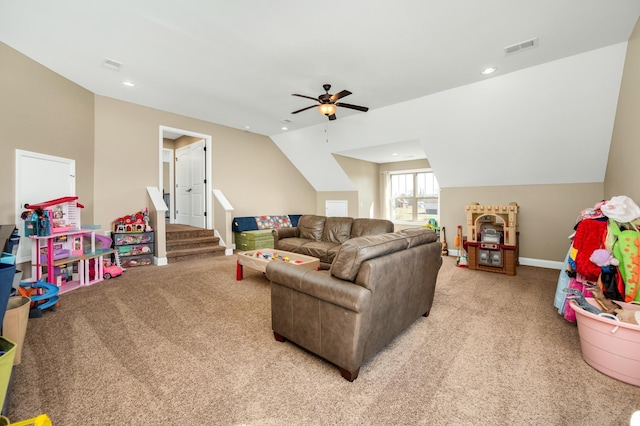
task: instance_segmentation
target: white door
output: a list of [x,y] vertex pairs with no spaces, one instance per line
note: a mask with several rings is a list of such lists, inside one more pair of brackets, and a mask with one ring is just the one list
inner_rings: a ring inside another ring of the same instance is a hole
[[326,200],[325,205],[325,215],[328,217],[348,217],[348,200]]
[[[31,260],[31,240],[24,237],[24,222],[20,217],[25,204],[34,204],[66,196],[76,196],[75,173],[75,160],[20,150],[16,150],[16,186],[15,190],[16,196],[16,225],[21,236],[18,252],[16,256],[16,263],[27,262]],[[84,200],[78,200],[81,204]]]
[[184,224],[202,228],[206,228],[205,202],[205,143],[203,139],[192,144],[176,150],[176,222],[180,224]]

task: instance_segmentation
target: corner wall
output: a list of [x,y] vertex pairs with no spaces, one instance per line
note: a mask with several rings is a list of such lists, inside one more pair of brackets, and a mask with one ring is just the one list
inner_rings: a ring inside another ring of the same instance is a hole
[[640,19],[636,24],[628,43],[626,56],[616,114],[611,145],[606,170],[604,190],[606,200],[618,195],[626,195],[633,199],[636,203],[640,203],[640,169],[638,160],[640,156],[640,30]]
[[107,228],[115,218],[145,207],[146,186],[159,186],[159,129],[161,125],[183,130],[212,136],[212,164],[213,188],[221,190],[235,209],[232,216],[248,216],[316,211],[316,192],[285,156],[268,137],[234,129],[208,122],[96,95],[95,100],[96,119],[95,124],[96,163],[95,168],[95,210],[96,222]]
[[440,202],[442,212],[440,225],[446,228],[447,242],[450,249],[456,249],[453,244],[457,226],[461,225],[466,234],[466,217],[465,206],[477,201],[480,205],[505,205],[512,201],[519,205],[518,220],[518,230],[520,234],[519,257],[528,259],[545,260],[553,262],[563,262],[570,245],[568,237],[572,232],[581,210],[593,206],[604,197],[603,183],[584,184],[528,185],[484,187],[446,188],[441,190]]
[[[76,161],[76,194],[83,205],[81,221],[86,224],[93,224],[94,202],[93,204],[94,156],[93,131],[94,127],[94,94],[39,64],[8,46],[0,42],[0,157],[3,161],[0,170],[0,223],[9,224],[16,222],[15,211],[15,174],[15,150],[18,149],[72,159]],[[47,179],[34,169],[33,179]],[[33,200],[34,203],[47,200]]]

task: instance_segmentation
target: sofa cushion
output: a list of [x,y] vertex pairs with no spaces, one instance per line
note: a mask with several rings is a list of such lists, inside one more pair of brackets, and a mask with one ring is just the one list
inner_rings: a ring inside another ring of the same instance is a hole
[[377,234],[390,233],[394,231],[394,227],[393,222],[384,219],[356,218],[354,218],[351,231],[351,238],[354,238],[367,235],[373,235]]
[[326,263],[330,263],[329,256],[329,251],[334,247],[340,244],[330,242],[320,241],[308,241],[304,244],[300,245],[295,252],[301,254],[318,258],[321,262]]
[[328,250],[327,254],[328,258],[328,262],[326,263],[332,264],[334,260],[337,255],[337,254],[340,249],[341,245],[339,244],[335,244],[333,247]]
[[350,238],[353,220],[353,218],[347,217],[327,217],[326,219],[322,236],[322,241],[332,242],[341,244]]
[[351,239],[342,244],[333,262],[330,270],[332,275],[338,278],[354,282],[361,265],[364,261],[401,250],[406,249],[408,245],[408,241],[405,235],[398,233],[381,234],[364,236]]
[[277,249],[280,250],[303,254],[305,254],[300,251],[300,247],[310,242],[309,240],[295,237],[288,237],[290,238],[285,238],[278,241],[278,245]]
[[299,237],[303,239],[309,239],[317,241],[321,240],[326,218],[325,216],[307,215],[303,215],[298,222]]
[[408,248],[410,248],[419,245],[437,241],[438,237],[435,231],[430,229],[422,228],[407,228],[398,232],[405,235],[408,241]]

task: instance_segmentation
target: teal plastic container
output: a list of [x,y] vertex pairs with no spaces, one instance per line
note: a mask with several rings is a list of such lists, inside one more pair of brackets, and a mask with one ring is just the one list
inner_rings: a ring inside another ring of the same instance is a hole
[[[0,320],[3,321],[8,302],[13,286],[14,277],[15,277],[16,266],[12,264],[8,264],[0,262]],[[2,322],[0,322],[1,326]]]

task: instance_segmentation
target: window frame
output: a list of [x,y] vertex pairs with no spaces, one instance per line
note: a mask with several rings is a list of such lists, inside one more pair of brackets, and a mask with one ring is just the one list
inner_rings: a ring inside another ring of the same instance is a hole
[[[395,223],[412,225],[426,223],[430,218],[434,218],[439,222],[440,202],[440,188],[435,174],[431,168],[426,168],[422,169],[416,169],[398,170],[390,171],[388,177],[388,185],[389,191],[386,202],[388,207],[388,218]],[[400,175],[413,175],[411,193],[411,195],[402,195],[394,196],[394,177]],[[417,195],[418,181],[418,175],[422,173],[431,173],[433,177],[434,188],[435,192],[433,194]],[[397,203],[406,201],[410,199],[411,211],[411,219],[401,218],[396,218]],[[437,204],[436,213],[426,213],[421,217],[418,207],[420,202],[431,202],[435,200]]]

